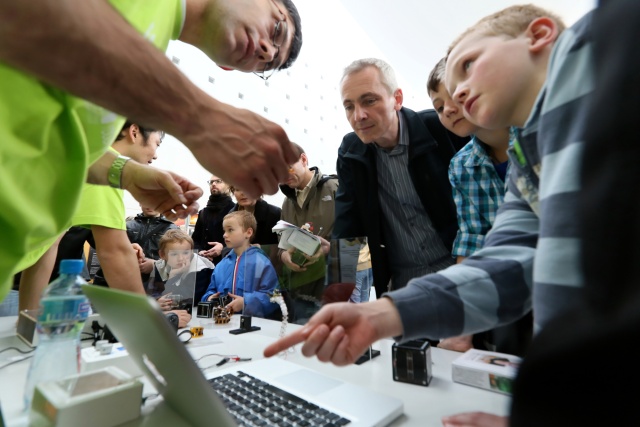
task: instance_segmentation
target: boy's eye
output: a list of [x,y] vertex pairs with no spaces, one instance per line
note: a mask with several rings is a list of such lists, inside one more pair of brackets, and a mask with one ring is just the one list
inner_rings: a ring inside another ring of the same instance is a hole
[[441,106],[437,108],[436,107],[436,112],[438,113],[442,113],[444,109],[444,108],[445,107]]
[[467,60],[462,63],[462,67],[464,71],[468,71],[471,66],[473,62],[472,60]]

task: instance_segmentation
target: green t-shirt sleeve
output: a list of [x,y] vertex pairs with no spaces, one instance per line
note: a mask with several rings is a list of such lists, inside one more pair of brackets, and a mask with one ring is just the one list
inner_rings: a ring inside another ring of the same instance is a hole
[[185,0],[110,0],[110,4],[133,26],[148,40],[161,50],[165,51],[170,40],[178,39],[180,35],[184,23],[185,5]]
[[113,188],[101,185],[85,184],[82,193],[78,208],[72,220],[72,225],[88,227],[92,225],[97,225],[109,228],[126,230],[126,225],[124,203],[124,194],[123,190]]

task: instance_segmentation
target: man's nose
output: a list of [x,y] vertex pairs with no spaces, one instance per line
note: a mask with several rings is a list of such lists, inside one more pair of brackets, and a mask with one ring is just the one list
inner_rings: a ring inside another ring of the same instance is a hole
[[355,118],[358,122],[367,118],[367,112],[365,108],[356,105],[355,108]]
[[261,39],[259,43],[259,57],[262,62],[268,63],[273,61],[278,51],[278,49],[273,45],[271,41]]

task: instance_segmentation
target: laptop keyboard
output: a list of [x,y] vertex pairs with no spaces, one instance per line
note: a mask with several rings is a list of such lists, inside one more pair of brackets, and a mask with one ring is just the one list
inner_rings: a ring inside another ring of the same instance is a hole
[[208,380],[238,424],[244,426],[283,426],[287,427],[308,426],[320,426],[327,427],[349,425],[349,420],[258,379],[242,372],[236,374],[229,374]]

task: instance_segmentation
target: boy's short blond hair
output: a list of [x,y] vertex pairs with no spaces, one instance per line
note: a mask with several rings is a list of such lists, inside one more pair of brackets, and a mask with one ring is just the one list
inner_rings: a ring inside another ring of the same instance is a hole
[[446,57],[444,57],[436,64],[430,73],[428,77],[427,84],[427,88],[428,92],[437,92],[440,84],[444,83],[444,79],[446,66]]
[[166,247],[169,243],[181,243],[185,242],[189,243],[192,250],[194,247],[194,241],[187,233],[180,229],[171,229],[166,231],[159,241],[159,251],[164,252]]
[[238,223],[243,229],[243,231],[247,231],[248,229],[252,229],[253,231],[250,241],[253,241],[256,233],[257,227],[257,222],[255,216],[251,213],[245,210],[238,210],[240,211],[235,211],[228,214],[223,218],[223,222],[229,219],[235,219]]
[[515,38],[523,34],[531,22],[538,18],[547,17],[551,19],[556,23],[558,31],[558,35],[562,33],[566,27],[561,18],[557,15],[547,10],[531,4],[525,5],[517,5],[509,7],[483,18],[458,36],[450,46],[447,52],[447,57],[459,42],[470,34],[477,33],[488,36],[505,36]]

